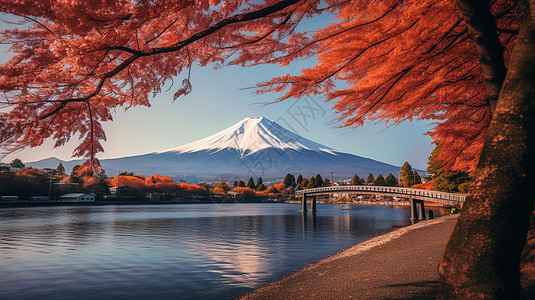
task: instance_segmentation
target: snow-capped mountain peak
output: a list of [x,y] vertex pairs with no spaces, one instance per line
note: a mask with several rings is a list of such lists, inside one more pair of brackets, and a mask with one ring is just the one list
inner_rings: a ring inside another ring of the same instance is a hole
[[301,150],[307,150],[337,154],[335,150],[304,138],[288,130],[274,122],[264,117],[253,117],[251,118],[246,118],[224,130],[205,138],[164,152],[171,152],[188,153],[200,151],[217,151],[228,148],[237,150],[241,155],[248,155],[267,148],[271,148]]

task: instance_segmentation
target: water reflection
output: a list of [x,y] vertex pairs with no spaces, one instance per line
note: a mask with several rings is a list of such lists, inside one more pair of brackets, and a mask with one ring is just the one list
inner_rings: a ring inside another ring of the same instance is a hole
[[388,232],[388,226],[409,224],[408,210],[385,207],[359,206],[345,212],[334,205],[318,205],[318,212],[301,214],[299,205],[279,204],[242,204],[233,206],[211,205],[106,206],[3,209],[0,213],[0,299],[52,298],[56,299],[91,298],[145,299],[172,298],[204,299],[231,298],[319,259],[377,235]]

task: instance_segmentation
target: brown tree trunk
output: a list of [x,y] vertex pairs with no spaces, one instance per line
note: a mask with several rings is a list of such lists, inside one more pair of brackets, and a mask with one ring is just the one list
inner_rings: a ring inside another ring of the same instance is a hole
[[473,41],[479,57],[479,61],[487,93],[488,101],[493,115],[507,70],[505,66],[504,57],[504,49],[499,40],[497,30],[496,22],[490,11],[490,4],[488,0],[457,0],[457,4],[462,12],[468,31],[470,37]]
[[535,0],[529,0],[530,10],[524,15],[505,81],[502,88],[494,115],[486,135],[484,146],[475,174],[475,178],[460,218],[447,246],[444,257],[439,266],[441,281],[438,299],[516,299],[520,296],[519,264],[521,251],[525,243],[535,195],[531,185],[535,182],[535,23],[534,12]]

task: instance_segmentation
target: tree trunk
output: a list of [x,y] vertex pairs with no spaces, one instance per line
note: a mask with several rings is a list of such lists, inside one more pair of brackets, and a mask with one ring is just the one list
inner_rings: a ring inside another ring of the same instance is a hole
[[441,281],[438,299],[517,299],[520,294],[519,264],[521,252],[526,240],[530,217],[534,203],[534,192],[530,187],[535,181],[535,27],[534,8],[535,0],[529,0],[530,10],[524,14],[519,34],[511,59],[509,67],[490,126],[487,132],[483,150],[475,173],[475,177],[461,215],[448,244],[444,257],[439,266]]
[[487,93],[487,100],[491,108],[491,113],[494,114],[497,102],[507,70],[505,66],[504,57],[504,49],[498,37],[496,22],[490,11],[490,4],[488,0],[457,0],[457,4],[462,12],[468,31],[470,37],[473,41],[479,57],[479,61]]

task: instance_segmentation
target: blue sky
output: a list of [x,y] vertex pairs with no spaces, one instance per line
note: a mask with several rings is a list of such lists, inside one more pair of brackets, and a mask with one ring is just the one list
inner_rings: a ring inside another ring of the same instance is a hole
[[[298,100],[287,100],[277,104],[265,105],[280,96],[276,94],[256,95],[253,89],[244,89],[271,78],[289,73],[298,74],[301,68],[313,64],[313,59],[295,63],[283,68],[271,65],[246,68],[234,66],[215,70],[211,67],[194,66],[191,75],[193,90],[190,94],[173,102],[172,97],[176,88],[159,94],[152,101],[152,107],[135,107],[128,110],[116,110],[113,122],[103,123],[108,139],[104,143],[105,153],[99,154],[99,158],[110,158],[166,150],[203,138],[226,128],[247,117],[263,116],[304,137],[324,145],[346,152],[400,166],[407,160],[414,168],[426,169],[427,159],[433,149],[432,140],[423,134],[432,128],[430,123],[420,121],[406,122],[398,126],[385,128],[384,124],[369,123],[355,130],[339,127],[331,103],[325,103],[323,98],[317,97]],[[2,158],[2,162],[8,162],[15,158],[19,158],[26,162],[53,156],[66,160],[71,159],[71,154],[76,144],[75,140],[60,149],[52,149],[53,142],[47,142],[41,147],[20,151]],[[0,46],[1,61],[9,57],[8,48]],[[174,83],[179,83],[183,80],[179,76]]]
[[[104,142],[105,152],[100,154],[99,158],[106,158],[160,151],[179,146],[200,139],[224,129],[247,117],[264,116],[304,137],[324,145],[346,152],[401,166],[407,160],[413,167],[425,169],[428,155],[432,150],[431,139],[423,134],[431,128],[428,122],[414,121],[387,128],[382,124],[369,123],[354,130],[343,128],[335,121],[336,115],[332,109],[332,104],[319,97],[296,100],[287,100],[280,103],[264,105],[277,99],[277,94],[256,95],[253,90],[243,88],[252,87],[255,83],[289,71],[300,71],[297,67],[283,68],[275,66],[264,66],[249,68],[233,67],[215,70],[209,67],[194,67],[191,75],[193,90],[190,94],[173,102],[172,98],[174,91],[162,92],[153,99],[151,107],[135,107],[128,110],[116,110],[113,122],[104,123],[108,141]],[[17,157],[27,162],[53,156],[66,160],[69,160],[76,143],[72,142],[59,149],[52,149],[52,143],[47,143],[42,147],[26,150],[8,155],[2,161],[7,162]],[[180,78],[174,82],[181,82]]]

